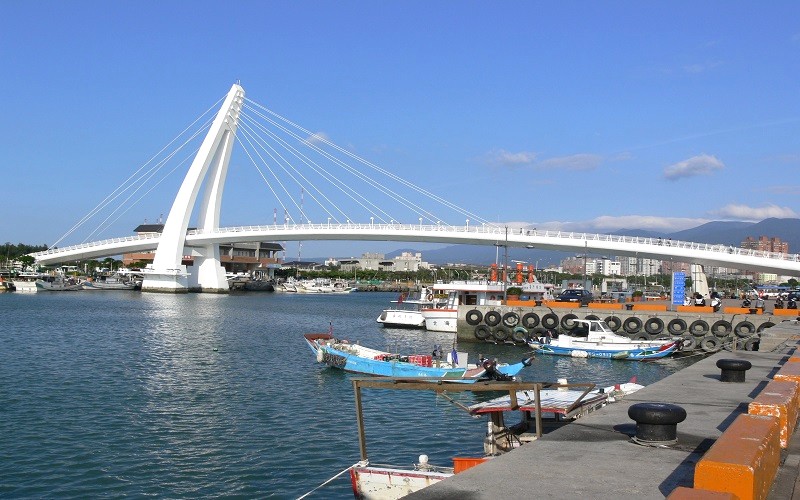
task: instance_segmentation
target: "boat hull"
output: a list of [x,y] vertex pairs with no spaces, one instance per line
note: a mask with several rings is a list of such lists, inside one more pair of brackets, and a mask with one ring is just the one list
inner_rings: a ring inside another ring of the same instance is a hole
[[424,325],[426,330],[440,332],[457,333],[457,309],[422,309],[422,315],[424,318]]
[[657,345],[642,347],[636,347],[636,343],[629,346],[614,346],[611,348],[605,348],[589,346],[562,346],[551,344],[536,342],[530,342],[528,345],[538,353],[552,355],[556,355],[576,357],[584,357],[626,360],[636,360],[657,359],[669,356],[675,352],[681,344],[678,342],[673,342]]
[[376,321],[386,327],[421,329],[426,327],[426,321],[421,312],[410,310],[388,309],[383,311]]
[[350,470],[351,481],[355,498],[367,500],[393,500],[398,499],[427,487],[453,475],[452,473],[416,470],[409,470],[397,468],[379,467],[355,467]]

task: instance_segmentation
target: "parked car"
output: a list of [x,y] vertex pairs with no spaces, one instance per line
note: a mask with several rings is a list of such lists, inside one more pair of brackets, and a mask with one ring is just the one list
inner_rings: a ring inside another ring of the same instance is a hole
[[569,289],[562,292],[556,297],[556,301],[563,302],[579,302],[583,306],[588,305],[589,302],[592,302],[593,297],[590,291],[583,289]]

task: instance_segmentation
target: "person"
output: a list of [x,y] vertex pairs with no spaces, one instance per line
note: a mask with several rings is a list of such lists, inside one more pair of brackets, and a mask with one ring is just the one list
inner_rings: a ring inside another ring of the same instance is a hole
[[765,303],[763,298],[759,295],[755,303],[755,307],[761,312],[763,313]]

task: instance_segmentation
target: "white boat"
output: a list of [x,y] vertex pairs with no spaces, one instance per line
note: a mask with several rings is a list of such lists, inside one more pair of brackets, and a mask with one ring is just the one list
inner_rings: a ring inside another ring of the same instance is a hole
[[299,281],[295,280],[292,284],[298,293],[334,293],[338,294],[349,293],[354,290],[345,281],[339,280],[331,281],[333,280],[322,278],[318,278],[311,280],[303,280]]
[[423,287],[417,297],[409,298],[407,293],[401,293],[397,300],[390,301],[396,305],[382,311],[376,321],[385,327],[404,328],[419,328],[421,329],[426,327],[426,320],[422,312],[423,309],[434,309],[445,304],[444,300],[437,300],[429,290]]
[[110,276],[106,277],[102,277],[94,279],[90,279],[83,282],[83,288],[87,290],[133,290],[137,288],[137,284],[135,281],[122,279],[121,277],[115,276]]
[[83,290],[83,285],[75,279],[64,279],[61,277],[49,277],[49,278],[37,280],[35,283],[38,290],[49,291],[72,291]]
[[662,358],[670,355],[680,349],[683,340],[679,337],[661,340],[635,340],[621,335],[615,334],[603,320],[582,320],[574,319],[575,325],[569,334],[562,334],[556,337],[544,337],[532,339],[527,344],[539,353],[577,357],[593,357],[626,360],[641,360]]
[[462,305],[474,306],[479,305],[501,305],[507,289],[511,287],[518,287],[522,289],[522,296],[527,296],[532,300],[543,300],[551,297],[552,285],[542,283],[537,281],[505,284],[497,281],[454,281],[447,283],[436,283],[431,288],[434,296],[446,294],[446,303],[441,307],[422,308],[421,312],[425,320],[425,329],[433,331],[456,333],[457,327],[458,307]]

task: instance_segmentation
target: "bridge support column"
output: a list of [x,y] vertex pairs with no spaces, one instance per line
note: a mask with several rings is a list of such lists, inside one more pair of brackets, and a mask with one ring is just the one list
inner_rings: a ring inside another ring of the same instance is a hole
[[218,242],[207,244],[193,251],[195,263],[187,270],[182,264],[187,228],[201,185],[205,182],[206,186],[198,216],[198,232],[213,231],[219,228],[219,223],[222,193],[244,96],[244,88],[234,83],[215,118],[186,175],[175,199],[163,229],[153,262],[145,271],[145,278],[142,285],[142,291],[183,293],[190,289],[213,292],[228,292],[228,286],[224,271],[220,265]]

